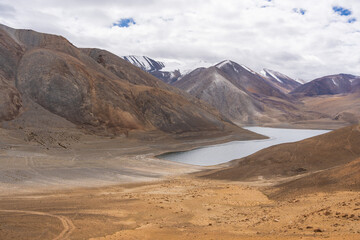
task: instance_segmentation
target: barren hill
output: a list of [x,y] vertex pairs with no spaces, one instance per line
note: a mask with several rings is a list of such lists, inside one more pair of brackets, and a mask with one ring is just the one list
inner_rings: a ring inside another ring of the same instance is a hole
[[231,123],[225,120],[217,111],[195,98],[163,83],[159,80],[122,59],[106,51],[97,49],[78,49],[63,37],[40,33],[30,30],[18,30],[0,25],[0,50],[2,58],[0,60],[0,82],[1,86],[0,95],[0,120],[9,120],[14,119],[30,110],[34,104],[39,105],[46,110],[79,126],[101,132],[107,130],[116,133],[122,133],[131,130],[158,130],[166,132],[223,131],[226,126],[234,127]]
[[174,83],[175,86],[208,103],[220,111],[225,116],[238,125],[247,124],[255,125],[278,124],[284,124],[296,121],[320,118],[321,114],[302,109],[300,102],[293,101],[292,97],[282,90],[286,86],[280,87],[271,83],[271,80],[263,77],[245,66],[236,63],[231,61],[224,61],[212,67],[196,69]]
[[348,74],[337,74],[339,75],[334,75],[322,77],[311,81],[297,88],[290,93],[296,96],[309,96],[330,95],[345,93],[349,93],[352,92],[354,86],[358,85],[360,82],[360,77]]
[[344,165],[359,158],[360,156],[360,128],[358,124],[333,131],[329,133],[311,138],[298,142],[278,145],[267,148],[245,158],[233,161],[230,167],[208,174],[207,177],[218,179],[237,180],[247,181],[247,180],[270,179],[282,177],[289,177],[301,174],[314,172]]
[[253,97],[244,89],[235,85],[226,77],[222,71],[215,67],[211,67],[209,68],[200,68],[195,70],[176,82],[174,86],[184,90],[199,99],[206,101],[216,108],[223,114],[228,117],[233,121],[237,123],[253,123],[263,116],[264,107],[262,103]]
[[275,87],[255,72],[243,65],[238,64],[232,61],[227,60],[222,62],[214,66],[221,70],[231,81],[235,86],[245,88],[249,92],[257,96],[264,96],[269,97],[269,96],[281,98],[288,99],[288,96],[282,92],[276,87]]
[[354,191],[352,190],[360,191],[360,158],[356,159],[346,164],[322,171],[288,182],[278,185],[276,188],[269,191],[269,195],[274,198],[279,197],[283,197],[286,195],[292,195],[290,196],[305,194],[322,191]]

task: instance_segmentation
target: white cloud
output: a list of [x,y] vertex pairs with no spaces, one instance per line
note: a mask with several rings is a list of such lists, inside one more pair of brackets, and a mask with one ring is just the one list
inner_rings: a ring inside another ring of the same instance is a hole
[[[2,0],[0,7],[0,22],[15,28],[30,28],[38,31],[63,35],[78,47],[94,47],[103,48],[120,55],[145,55],[155,58],[175,59],[192,62],[198,59],[215,63],[227,58],[246,65],[255,70],[259,70],[264,67],[280,71],[295,78],[302,78],[308,80],[325,75],[343,72],[360,75],[359,61],[360,43],[360,2],[356,0],[274,0],[270,1],[262,0],[195,0],[191,1],[179,0],[133,0],[129,1],[101,0],[74,1],[36,0],[32,1],[22,0]],[[126,28],[113,27],[112,24],[123,18],[133,18],[136,24]],[[340,6],[352,11],[352,16],[341,16],[333,11],[332,6]],[[302,9],[306,10],[304,16],[293,10]],[[349,18],[357,18],[356,22],[348,23]]]

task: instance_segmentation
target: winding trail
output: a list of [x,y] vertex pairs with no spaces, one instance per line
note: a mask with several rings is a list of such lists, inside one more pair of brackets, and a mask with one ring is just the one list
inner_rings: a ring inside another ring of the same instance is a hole
[[63,231],[56,237],[52,240],[64,240],[69,239],[69,237],[74,230],[75,230],[75,226],[70,219],[64,216],[51,214],[42,212],[33,211],[13,210],[0,210],[0,212],[11,213],[20,213],[33,215],[37,215],[53,217],[59,219],[63,225]]

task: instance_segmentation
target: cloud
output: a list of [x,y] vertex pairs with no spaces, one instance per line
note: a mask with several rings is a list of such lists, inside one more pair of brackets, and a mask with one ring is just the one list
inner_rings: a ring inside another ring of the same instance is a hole
[[118,55],[146,55],[153,58],[175,59],[186,62],[193,62],[199,60],[216,63],[228,58],[258,71],[264,67],[280,71],[292,77],[310,80],[320,76],[342,72],[360,75],[359,59],[356,53],[360,51],[360,29],[359,16],[360,2],[356,0],[319,0],[315,2],[311,0],[296,1],[292,0],[223,0],[199,0],[195,1],[177,0],[101,0],[75,0],[32,0],[2,0],[0,6],[0,22],[15,28],[30,28],[38,31],[63,35],[78,47],[95,47],[107,49]]
[[15,13],[15,8],[10,5],[2,4],[0,2],[0,15],[6,17],[13,17]]

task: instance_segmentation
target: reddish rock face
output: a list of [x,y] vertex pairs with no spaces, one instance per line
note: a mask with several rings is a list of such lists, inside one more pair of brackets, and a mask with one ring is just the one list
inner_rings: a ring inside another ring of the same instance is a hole
[[0,121],[9,120],[13,119],[20,113],[22,105],[22,101],[20,95],[20,94],[17,90],[17,89],[11,86],[2,79],[0,79]]

